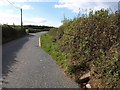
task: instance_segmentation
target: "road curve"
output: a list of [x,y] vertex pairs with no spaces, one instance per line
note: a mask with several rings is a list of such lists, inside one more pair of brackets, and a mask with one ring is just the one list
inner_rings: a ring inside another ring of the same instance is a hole
[[78,86],[75,82],[68,78],[55,62],[51,57],[50,55],[49,55],[45,52],[39,46],[39,36],[44,33],[42,31],[41,33],[31,34],[27,36],[16,40],[3,45],[3,49],[2,54],[3,54],[2,63],[3,84],[3,87],[6,88],[78,88]]

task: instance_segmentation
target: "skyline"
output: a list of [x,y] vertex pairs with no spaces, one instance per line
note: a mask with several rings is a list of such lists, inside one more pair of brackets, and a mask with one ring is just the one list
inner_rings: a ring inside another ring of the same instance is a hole
[[[16,25],[20,25],[20,9],[13,7],[15,6],[18,7],[22,8],[23,10],[23,25],[40,25],[53,26],[58,27],[63,24],[62,23],[61,21],[64,19],[64,16],[70,19],[76,18],[75,17],[78,15],[79,11],[81,15],[84,14],[86,14],[86,8],[87,10],[91,9],[94,10],[98,10],[102,8],[108,9],[106,8],[111,8],[113,12],[117,10],[118,10],[118,0],[115,1],[117,2],[107,2],[107,0],[104,0],[102,3],[100,0],[96,0],[98,1],[96,3],[95,0],[92,0],[95,2],[90,2],[90,0],[81,1],[79,0],[43,0],[34,0],[9,0],[14,6],[12,6],[7,0],[0,0],[0,23],[3,24],[8,24],[13,25],[13,22]],[[50,1],[52,2],[49,2]]]

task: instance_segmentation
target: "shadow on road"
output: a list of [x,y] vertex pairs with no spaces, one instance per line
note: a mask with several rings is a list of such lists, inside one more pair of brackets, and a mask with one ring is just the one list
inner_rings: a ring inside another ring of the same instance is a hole
[[[5,44],[2,46],[2,76],[7,76],[9,72],[12,72],[10,69],[12,65],[18,62],[16,59],[16,56],[19,51],[23,46],[27,41],[28,43],[29,38],[31,38],[35,35],[28,35],[24,37],[13,41]],[[3,78],[4,80],[4,77]]]

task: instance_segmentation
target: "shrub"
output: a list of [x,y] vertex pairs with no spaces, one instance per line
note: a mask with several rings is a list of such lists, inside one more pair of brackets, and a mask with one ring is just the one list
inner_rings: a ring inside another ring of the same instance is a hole
[[[90,81],[93,87],[103,87],[107,88],[110,87],[114,87],[119,88],[120,86],[120,68],[118,64],[119,62],[120,64],[120,27],[119,29],[120,24],[119,22],[120,14],[119,12],[113,13],[115,14],[110,14],[108,10],[104,10],[102,9],[98,11],[96,11],[93,15],[92,11],[90,12],[89,17],[82,17],[71,20],[67,20],[62,23],[64,24],[57,29],[58,30],[53,30],[49,32],[53,38],[57,44],[59,45],[58,48],[59,51],[67,54],[68,52],[70,55],[68,60],[67,58],[67,62],[69,63],[68,67],[68,71],[69,73],[74,75],[78,79],[75,81],[79,81],[80,78],[79,78],[82,74],[82,73],[87,71],[90,70],[93,76],[91,77],[93,80]],[[95,78],[96,80],[100,82],[95,82],[98,83],[94,85]],[[52,33],[50,33],[50,32],[54,32]]]
[[2,43],[5,43],[9,41],[13,40],[22,36],[26,34],[25,30],[23,29],[22,31],[21,28],[14,28],[8,25],[2,25]]

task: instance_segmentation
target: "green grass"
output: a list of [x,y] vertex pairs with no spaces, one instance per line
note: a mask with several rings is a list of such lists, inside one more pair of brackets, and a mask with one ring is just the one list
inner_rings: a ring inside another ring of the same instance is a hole
[[58,65],[60,65],[63,69],[64,67],[65,72],[66,71],[69,65],[70,64],[66,61],[69,61],[67,60],[69,56],[69,54],[64,54],[66,53],[61,52],[58,50],[58,46],[57,43],[53,42],[52,36],[48,35],[50,34],[44,34],[46,35],[42,35],[41,38],[41,47],[53,57],[53,59],[55,59]]

